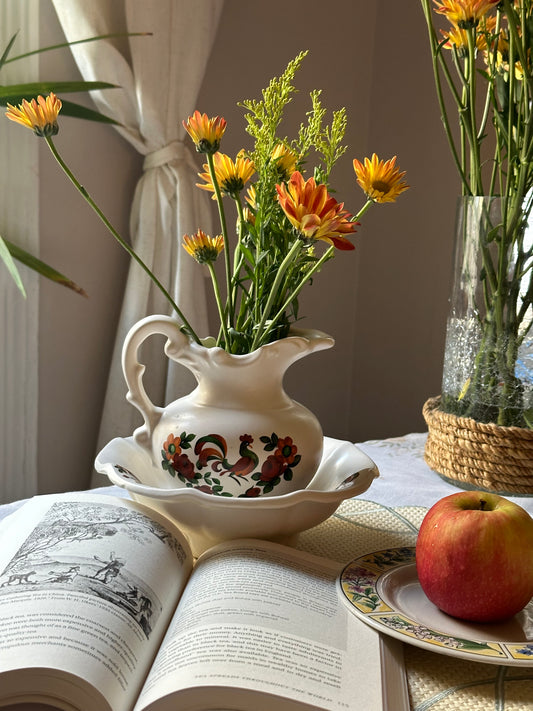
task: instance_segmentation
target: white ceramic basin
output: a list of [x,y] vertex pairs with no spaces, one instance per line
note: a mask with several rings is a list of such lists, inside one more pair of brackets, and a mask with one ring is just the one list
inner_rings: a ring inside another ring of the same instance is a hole
[[333,514],[343,500],[360,494],[367,490],[379,473],[373,461],[354,445],[345,441],[324,437],[323,456],[317,472],[306,488],[281,495],[255,498],[245,498],[217,496],[186,486],[179,481],[171,480],[167,489],[154,484],[161,481],[159,467],[155,466],[148,452],[136,445],[131,437],[114,439],[106,445],[98,455],[95,462],[96,470],[108,476],[111,482],[127,490],[134,499],[161,512],[177,524],[190,541],[195,555],[221,541],[239,538],[260,538],[283,541],[295,534],[319,524]]

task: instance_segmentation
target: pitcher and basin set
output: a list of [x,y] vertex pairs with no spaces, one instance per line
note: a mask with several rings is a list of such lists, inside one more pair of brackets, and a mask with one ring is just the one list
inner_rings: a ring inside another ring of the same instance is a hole
[[[108,476],[111,483],[127,489],[132,498],[162,512],[182,529],[197,554],[222,540],[251,537],[284,540],[327,519],[343,500],[365,492],[378,474],[376,464],[353,444],[323,436],[319,421],[309,410],[289,397],[283,387],[284,374],[289,366],[307,355],[333,346],[333,339],[320,331],[292,329],[288,337],[262,346],[248,355],[233,355],[218,347],[209,345],[209,338],[200,345],[181,331],[176,320],[166,316],[150,316],[141,320],[130,329],[123,346],[122,365],[128,390],[127,399],[142,415],[144,422],[130,437],[113,439],[99,453],[95,462],[96,470]],[[166,336],[164,351],[169,358],[187,367],[196,378],[197,386],[191,393],[163,407],[154,406],[143,386],[144,365],[139,362],[139,350],[146,339],[155,334]]]

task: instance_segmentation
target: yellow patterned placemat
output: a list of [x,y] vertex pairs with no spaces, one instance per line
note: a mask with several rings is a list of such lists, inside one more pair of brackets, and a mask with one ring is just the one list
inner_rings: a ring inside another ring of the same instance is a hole
[[[408,644],[404,644],[404,656],[412,711],[533,711],[533,657],[531,669],[507,667],[471,662],[431,652]],[[374,502],[358,499],[351,499],[342,503],[334,515],[323,523],[301,534],[293,545],[297,548],[344,563],[372,551],[394,547],[415,545],[418,529],[427,509],[423,507],[387,507]]]

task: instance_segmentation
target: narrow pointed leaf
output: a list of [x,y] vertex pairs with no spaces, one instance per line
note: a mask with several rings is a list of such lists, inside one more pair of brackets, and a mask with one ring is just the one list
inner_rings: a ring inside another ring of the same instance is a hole
[[68,101],[62,101],[61,115],[98,122],[120,126],[121,124],[110,117],[95,110],[79,104]]
[[12,277],[14,281],[24,297],[26,297],[26,293],[19,273],[6,243],[0,235],[0,256]]
[[47,264],[11,242],[4,240],[5,245],[11,256],[42,276],[58,284],[68,288],[83,296],[88,296],[84,289],[70,279]]
[[[110,33],[73,41],[60,43],[29,51],[6,60],[3,60],[7,63],[13,62],[27,57],[33,55],[64,48],[71,47],[75,45],[88,43],[105,39],[125,37],[146,36],[153,36],[152,32],[122,32],[118,33]],[[11,44],[12,44],[15,37],[11,40]],[[4,53],[6,56],[7,52]]]
[[15,104],[20,102],[24,98],[28,100],[51,91],[59,95],[66,93],[81,92],[113,88],[117,88],[116,85],[107,82],[95,81],[69,81],[63,82],[44,81],[4,86],[0,85],[0,104],[4,105],[7,103]]
[[0,59],[0,70],[8,60],[8,55],[12,48],[17,36],[18,32],[13,35],[9,41],[7,46],[3,53],[1,58]]

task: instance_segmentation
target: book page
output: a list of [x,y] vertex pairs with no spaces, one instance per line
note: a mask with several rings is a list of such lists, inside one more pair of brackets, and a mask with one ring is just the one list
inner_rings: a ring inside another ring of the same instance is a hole
[[[359,708],[374,711],[382,708],[379,635],[346,610],[338,594],[336,581],[341,565],[278,545],[256,540],[218,546],[201,557],[185,591],[135,710],[205,709],[220,708],[266,710],[278,709],[315,708],[333,710]],[[251,696],[252,691],[264,694]]]
[[115,711],[131,710],[193,564],[185,539],[164,518],[131,501],[88,493],[37,497],[26,504],[9,519],[0,536],[0,695],[3,702],[50,700],[59,708],[111,709]]

